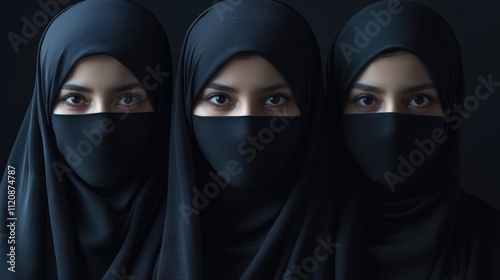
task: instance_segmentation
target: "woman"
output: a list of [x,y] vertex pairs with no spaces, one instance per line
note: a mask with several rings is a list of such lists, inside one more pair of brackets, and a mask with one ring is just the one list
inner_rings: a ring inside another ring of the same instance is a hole
[[[289,7],[278,1],[242,1],[227,11],[228,2],[218,3],[200,15],[188,30],[182,50],[174,98],[170,162],[166,241],[162,246],[165,266],[175,268],[175,279],[269,279],[294,278],[298,273],[309,276],[321,275],[327,259],[334,251],[330,236],[319,228],[322,211],[320,195],[324,198],[325,174],[319,171],[328,164],[322,165],[319,153],[323,91],[319,50],[313,33],[303,18]],[[326,252],[322,247],[320,260],[312,258],[318,239],[329,245]],[[303,259],[309,266],[304,270]]]
[[460,112],[456,110],[464,98],[463,74],[459,44],[448,24],[432,10],[414,2],[381,1],[362,9],[345,24],[337,36],[331,50],[328,74],[327,89],[342,121],[333,130],[343,132],[335,146],[344,151],[342,171],[346,189],[341,218],[337,228],[337,242],[343,243],[335,258],[335,271],[337,279],[498,279],[500,272],[496,263],[500,262],[498,235],[500,231],[500,221],[498,213],[488,206],[460,190],[458,173]]
[[89,0],[73,5],[56,16],[45,31],[39,49],[34,94],[10,157],[7,170],[1,183],[1,202],[15,200],[15,208],[2,207],[0,216],[4,222],[9,217],[15,217],[15,227],[1,229],[16,240],[12,243],[1,242],[2,279],[120,279],[133,276],[144,280],[152,277],[161,241],[165,211],[167,150],[169,124],[171,79],[169,75],[171,68],[169,45],[161,24],[148,10],[133,2],[116,0],[102,1]]

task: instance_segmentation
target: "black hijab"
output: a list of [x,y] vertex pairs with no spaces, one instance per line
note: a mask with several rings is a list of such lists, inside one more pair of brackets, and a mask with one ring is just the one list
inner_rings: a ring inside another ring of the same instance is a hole
[[[42,37],[39,49],[34,94],[8,162],[15,170],[15,212],[11,214],[4,206],[0,211],[0,217],[4,221],[13,214],[15,218],[15,273],[8,271],[10,258],[5,252],[10,249],[5,241],[1,243],[1,279],[120,279],[131,276],[143,279],[151,278],[160,246],[165,214],[169,123],[171,96],[171,65],[169,44],[160,22],[147,10],[134,2],[117,0],[96,1],[90,0],[73,5],[60,13],[50,23]],[[146,90],[154,109],[152,113],[102,113],[83,115],[52,115],[52,109],[60,89],[71,70],[79,60],[92,55],[107,55],[116,59],[130,70]],[[2,205],[6,205],[9,184],[6,172],[0,186]],[[2,227],[2,233],[9,229]]]
[[[323,91],[320,56],[314,34],[304,19],[294,10],[280,2],[259,0],[238,2],[224,1],[213,6],[200,15],[188,30],[181,53],[174,97],[171,144],[166,239],[162,249],[166,260],[161,263],[176,269],[173,279],[281,279],[285,272],[292,278],[294,264],[301,265],[306,253],[312,256],[319,237],[326,243],[334,239],[320,234],[318,226],[322,217],[319,213],[320,198],[313,206],[312,197],[321,195],[323,178],[319,168],[324,167],[318,155],[320,151],[320,138]],[[300,117],[290,118],[244,116],[240,117],[205,117],[193,116],[193,106],[206,84],[220,68],[239,54],[259,55],[271,63],[286,79],[294,95],[301,113]],[[275,132],[272,142],[256,155],[257,166],[239,161],[242,173],[258,174],[240,181],[236,175],[228,179],[226,175],[216,176],[222,166],[231,159],[240,160],[235,144],[251,136],[270,128],[274,118],[277,126],[287,126],[282,134]],[[316,276],[322,273],[322,268],[315,267]],[[275,170],[274,174],[268,175],[269,170]],[[215,155],[209,149],[220,152]]]
[[[337,252],[335,259],[336,279],[499,279],[500,271],[493,264],[499,261],[498,250],[499,243],[494,236],[498,235],[500,226],[499,215],[488,206],[461,192],[458,183],[459,137],[460,115],[453,109],[461,104],[464,96],[463,74],[460,47],[454,34],[444,19],[430,9],[415,2],[381,1],[368,6],[357,13],[344,25],[334,41],[330,52],[327,87],[330,100],[338,107],[333,131],[339,132],[335,145],[340,152],[345,195],[340,221],[337,225],[337,241],[343,245]],[[393,113],[385,113],[354,115],[342,115],[351,86],[362,70],[377,56],[396,50],[404,50],[420,58],[427,68],[439,94],[445,118]],[[414,140],[433,139],[436,129],[446,141],[425,142],[424,148],[416,144]],[[398,170],[401,180],[383,182],[387,171]],[[407,166],[399,170],[402,160],[398,155],[403,155],[412,167]],[[423,161],[418,159],[417,153],[423,155]]]

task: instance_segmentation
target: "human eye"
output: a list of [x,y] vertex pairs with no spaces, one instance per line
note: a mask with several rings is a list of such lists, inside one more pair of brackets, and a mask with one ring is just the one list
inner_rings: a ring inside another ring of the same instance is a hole
[[117,106],[133,106],[137,105],[142,102],[144,98],[140,96],[135,95],[130,93],[128,93],[121,95],[118,99]]
[[62,104],[74,107],[76,107],[88,105],[88,102],[86,98],[82,95],[78,93],[75,93],[71,92],[62,96],[60,101]]
[[375,97],[365,94],[364,94],[356,96],[353,100],[353,103],[360,107],[374,107],[379,105]]
[[221,93],[211,93],[213,94],[209,94],[205,99],[210,105],[215,106],[225,106],[232,105],[232,103],[230,98],[228,95]]
[[427,95],[423,94],[419,94],[419,95],[412,96],[407,103],[409,107],[413,107],[422,108],[427,106],[434,102],[433,98]]
[[291,98],[286,95],[282,94],[274,94],[267,96],[264,100],[264,105],[269,106],[282,106],[286,104],[290,99]]

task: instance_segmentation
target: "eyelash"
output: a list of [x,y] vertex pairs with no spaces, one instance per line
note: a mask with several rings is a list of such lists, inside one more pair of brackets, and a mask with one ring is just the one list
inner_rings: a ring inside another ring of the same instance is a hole
[[[352,99],[352,103],[356,104],[357,105],[360,100],[367,97],[371,98],[377,103],[378,103],[377,98],[374,96],[370,94],[362,94],[358,95]],[[417,94],[413,95],[409,98],[407,103],[408,103],[414,99],[414,98],[422,96],[428,99],[430,104],[435,102],[435,98],[432,96],[427,94],[421,93],[422,94]],[[369,105],[365,106],[361,105],[363,107],[367,107],[372,106],[374,105]],[[423,107],[411,106],[414,107],[419,108],[423,108]],[[424,106],[425,107],[430,105],[428,104]]]
[[[218,96],[222,96],[226,98],[227,98],[230,102],[231,98],[229,95],[222,92],[213,92],[202,99],[209,104],[213,109],[218,110],[225,110],[224,106],[227,106],[227,104],[217,104],[211,101],[211,99]],[[274,107],[272,108],[282,107],[286,105],[286,103],[292,100],[287,94],[279,93],[275,93],[267,95],[263,98],[265,104],[265,101],[272,97],[277,97],[284,98],[286,102],[284,104],[278,105],[268,105],[262,104],[265,106]]]
[[268,95],[264,98],[264,102],[268,100],[269,98],[274,97],[279,97],[285,99],[285,103],[280,105],[268,105],[274,107],[278,107],[285,106],[288,102],[292,101],[292,98],[286,94],[280,93],[274,93],[269,95]]
[[[67,101],[69,98],[74,97],[79,97],[84,100],[84,104],[88,105],[88,101],[86,99],[82,94],[75,92],[68,92],[61,97],[59,102],[63,103],[65,105],[73,107],[78,107],[82,105],[78,104],[73,104]],[[136,100],[136,104],[126,105],[117,105],[120,106],[131,106],[136,105],[140,103],[145,99],[142,95],[139,95],[131,93],[123,93],[116,99],[119,101],[123,98],[127,96],[131,96],[132,97]]]
[[430,95],[426,94],[421,93],[423,94],[416,94],[411,96],[408,100],[407,104],[408,104],[417,97],[424,97],[428,99],[428,104],[422,106],[418,106],[406,105],[412,107],[413,107],[416,109],[418,109],[425,108],[434,103],[435,103],[435,99]]
[[72,104],[67,101],[69,98],[74,97],[79,97],[86,101],[84,102],[87,103],[87,102],[86,98],[82,95],[78,93],[74,92],[68,92],[61,97],[60,102],[66,105],[74,107],[80,106],[78,105]]
[[[221,105],[217,105],[210,101],[213,98],[217,96],[223,96],[228,99],[232,99],[231,98],[229,95],[222,92],[213,92],[203,98],[203,100],[204,100],[216,106],[223,106]],[[279,93],[273,93],[264,97],[263,100],[266,100],[272,97],[281,97],[285,99],[286,101],[290,101],[293,99],[291,98],[287,94]]]
[[[376,102],[378,103],[377,98],[374,96],[370,94],[361,94],[356,96],[352,99],[352,103],[355,103],[353,104],[358,105],[358,103],[362,98],[366,98],[367,97],[371,98]],[[368,106],[364,106],[362,107],[366,107]]]
[[220,92],[214,92],[204,97],[204,101],[208,103],[211,107],[217,110],[222,110],[225,105],[223,105],[217,104],[211,101],[211,99],[217,96],[222,96],[228,99],[230,99],[230,98],[227,94]]
[[124,94],[123,94],[118,98],[118,102],[119,101],[125,97],[131,96],[131,97],[135,99],[135,104],[131,104],[117,105],[120,106],[133,106],[137,105],[143,101],[145,99],[141,96],[136,94],[130,93],[126,93]]

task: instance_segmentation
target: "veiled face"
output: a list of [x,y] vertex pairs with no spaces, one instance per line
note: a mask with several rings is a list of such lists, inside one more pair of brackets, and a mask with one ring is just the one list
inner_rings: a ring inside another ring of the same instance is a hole
[[107,112],[152,112],[153,108],[146,92],[133,73],[117,60],[111,56],[101,55],[94,55],[82,59],[76,63],[68,77],[61,88],[59,92],[53,108],[53,114],[85,114]]
[[404,51],[398,51],[386,55],[382,55],[374,59],[360,74],[353,84],[351,88],[344,112],[346,114],[360,114],[369,113],[392,112],[406,113],[422,115],[439,116],[443,116],[443,112],[438,93],[430,75],[422,61],[414,55]]
[[237,56],[225,64],[212,78],[201,92],[193,109],[193,114],[200,116],[270,116],[274,115],[283,116],[299,116],[300,112],[288,83],[278,70],[270,63],[265,59],[256,55],[245,55],[241,56]]

